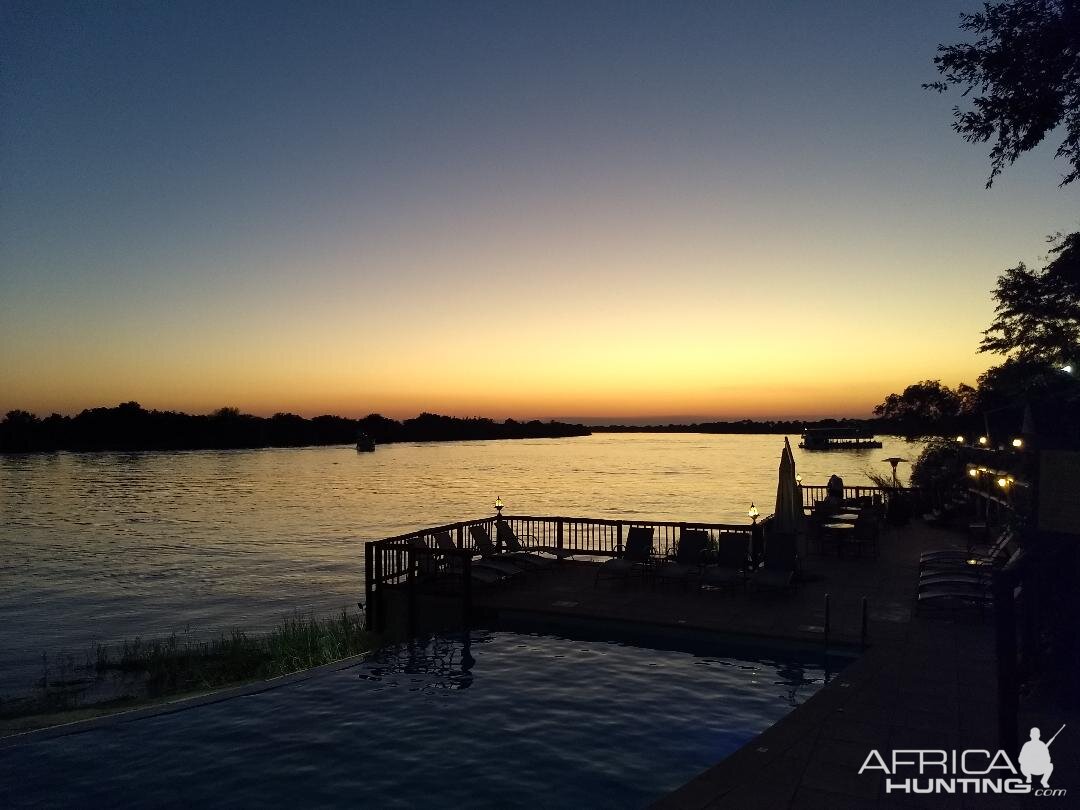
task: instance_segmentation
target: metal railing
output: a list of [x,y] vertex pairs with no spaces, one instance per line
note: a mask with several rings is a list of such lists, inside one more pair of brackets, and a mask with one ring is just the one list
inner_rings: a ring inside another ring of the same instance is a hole
[[[673,554],[683,531],[689,530],[706,531],[712,544],[737,535],[748,535],[752,542],[755,531],[753,524],[740,524],[632,519],[625,520],[580,517],[508,515],[482,518],[425,528],[366,544],[365,589],[368,626],[380,632],[385,622],[385,602],[383,598],[388,589],[406,589],[410,600],[415,599],[418,579],[430,576],[456,585],[462,599],[462,620],[467,626],[471,611],[472,595],[471,562],[477,551],[472,532],[473,527],[483,528],[497,550],[501,550],[496,524],[500,520],[513,531],[526,550],[547,550],[589,557],[612,557],[622,554],[627,531],[633,527],[653,527],[653,552],[661,557]],[[453,548],[440,548],[437,536],[448,533],[453,542]],[[758,523],[759,528],[769,522],[767,518]]]
[[[913,489],[909,487],[885,488],[874,486],[843,486],[843,497],[844,501],[856,501],[877,496],[886,504],[893,493],[913,493]],[[800,488],[802,496],[802,504],[804,508],[811,508],[817,503],[826,499],[829,493],[826,485],[810,485],[802,484]]]

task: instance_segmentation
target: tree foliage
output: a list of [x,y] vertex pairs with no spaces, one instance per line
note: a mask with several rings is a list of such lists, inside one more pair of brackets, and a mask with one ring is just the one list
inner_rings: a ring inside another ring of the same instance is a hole
[[1057,363],[1076,360],[1080,339],[1080,231],[1068,235],[1053,237],[1050,253],[1054,258],[1041,270],[1030,269],[1023,263],[1008,269],[999,278],[993,296],[996,303],[994,320],[984,334],[978,351],[1013,356],[1019,360],[1035,364]]
[[975,390],[963,383],[954,390],[936,380],[925,380],[906,387],[901,394],[892,393],[880,404],[874,408],[875,415],[891,423],[894,428],[911,437],[951,430],[955,420],[973,407]]
[[939,46],[934,62],[944,80],[923,85],[943,93],[952,84],[963,88],[963,97],[973,94],[970,109],[953,108],[953,128],[969,143],[984,143],[996,138],[989,155],[992,169],[986,184],[988,189],[1002,169],[1039,144],[1052,131],[1063,125],[1066,133],[1055,154],[1071,164],[1060,185],[1066,185],[1080,177],[1080,0],[1012,0],[1008,2],[984,3],[982,12],[961,14],[961,30],[976,35],[975,42]]

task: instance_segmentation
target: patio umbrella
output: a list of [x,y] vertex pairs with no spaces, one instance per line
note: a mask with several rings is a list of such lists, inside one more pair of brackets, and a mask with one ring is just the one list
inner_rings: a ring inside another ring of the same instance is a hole
[[796,478],[795,463],[789,440],[785,436],[785,443],[780,462],[776,502],[774,512],[774,530],[781,533],[794,533],[798,531],[802,508],[800,493]]

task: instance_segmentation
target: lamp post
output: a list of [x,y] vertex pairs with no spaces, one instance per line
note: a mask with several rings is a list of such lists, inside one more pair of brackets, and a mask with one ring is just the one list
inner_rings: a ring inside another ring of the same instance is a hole
[[496,511],[496,519],[501,521],[502,515],[502,510],[504,506],[503,502],[501,501],[501,497],[497,496],[497,497],[494,503],[494,507]]
[[755,504],[752,502],[748,511],[748,515],[752,520],[753,525],[756,526],[756,522],[760,514],[760,513]]

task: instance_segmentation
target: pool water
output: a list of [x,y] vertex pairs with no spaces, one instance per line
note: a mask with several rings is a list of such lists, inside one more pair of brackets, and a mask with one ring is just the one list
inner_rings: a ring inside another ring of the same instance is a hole
[[83,733],[25,742],[0,751],[0,807],[194,806],[449,807],[641,807],[682,784],[737,749],[816,692],[846,659],[826,659],[820,650],[795,651],[682,641],[657,649],[624,642],[493,630],[428,639],[387,648],[350,667],[253,694],[143,719],[113,721]]

